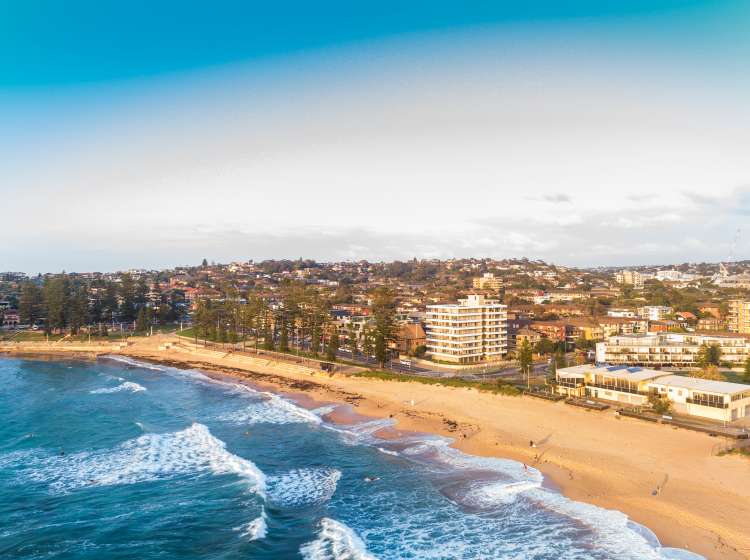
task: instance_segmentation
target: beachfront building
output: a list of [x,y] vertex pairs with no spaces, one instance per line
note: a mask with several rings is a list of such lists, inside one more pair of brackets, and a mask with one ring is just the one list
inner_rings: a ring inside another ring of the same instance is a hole
[[678,413],[721,421],[729,422],[750,416],[750,385],[734,383],[724,381],[708,380],[675,375],[665,375],[654,380],[649,385],[651,391],[668,398],[672,404],[674,411]]
[[508,344],[507,335],[507,307],[496,300],[488,299],[481,295],[470,295],[465,299],[460,299],[458,303],[450,304],[428,305],[426,317],[427,335],[427,353],[433,360],[459,364],[470,364],[501,360],[507,353]]
[[596,362],[602,364],[639,366],[697,367],[698,355],[702,345],[718,345],[721,350],[721,361],[736,366],[741,366],[750,355],[750,342],[747,338],[737,335],[722,335],[687,333],[659,332],[659,333],[620,335],[611,337],[605,341],[596,344]]
[[641,406],[647,403],[649,391],[648,383],[660,376],[665,376],[664,372],[634,367],[581,365],[567,368],[562,368],[556,371],[557,389],[558,393],[572,397],[588,397],[618,402],[636,406]]
[[637,406],[646,405],[651,394],[659,395],[669,400],[675,413],[711,420],[730,422],[750,416],[750,385],[701,379],[671,374],[667,372],[636,367],[584,365],[560,369],[556,371],[557,392],[566,396],[585,397],[593,398]]
[[728,305],[727,326],[729,331],[737,333],[750,333],[750,301],[739,299],[730,300]]

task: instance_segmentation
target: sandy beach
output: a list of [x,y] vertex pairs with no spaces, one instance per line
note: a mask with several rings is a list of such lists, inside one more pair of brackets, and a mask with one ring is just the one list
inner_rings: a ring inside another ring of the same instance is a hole
[[330,374],[290,363],[207,350],[193,350],[184,345],[160,350],[159,346],[176,338],[156,337],[136,340],[118,354],[180,367],[201,369],[216,375],[229,375],[269,390],[291,394],[310,408],[321,403],[347,403],[358,416],[395,419],[397,429],[441,434],[454,438],[456,447],[470,454],[516,459],[539,468],[548,480],[570,498],[620,511],[654,531],[665,546],[685,548],[709,558],[733,559],[750,558],[750,460],[736,455],[716,456],[716,448],[724,442],[707,435],[663,425],[615,416],[612,411],[596,412],[527,397],[509,397],[460,388],[362,378],[344,373]]

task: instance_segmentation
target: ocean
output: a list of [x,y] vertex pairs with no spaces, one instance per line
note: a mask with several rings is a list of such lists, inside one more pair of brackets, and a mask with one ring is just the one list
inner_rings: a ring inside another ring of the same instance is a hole
[[373,559],[700,559],[690,552],[663,547],[649,530],[631,522],[624,514],[573,501],[544,486],[541,473],[514,461],[473,457],[449,447],[450,439],[423,434],[384,440],[373,435],[390,425],[387,419],[342,426],[327,421],[332,405],[308,410],[286,398],[229,381],[217,381],[199,373],[112,357],[93,362],[0,359],[0,558],[7,559],[312,559],[368,560]]

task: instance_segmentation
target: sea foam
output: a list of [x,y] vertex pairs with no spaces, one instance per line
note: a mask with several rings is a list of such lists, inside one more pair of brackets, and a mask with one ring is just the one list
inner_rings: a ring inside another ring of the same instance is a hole
[[108,394],[120,392],[130,392],[134,393],[139,392],[146,391],[146,388],[139,384],[134,382],[126,381],[119,385],[114,387],[91,390],[89,394]]
[[265,493],[265,476],[251,461],[237,456],[227,451],[224,442],[214,437],[205,425],[196,423],[181,431],[159,434],[146,434],[128,441],[109,451],[84,452],[65,456],[52,456],[28,463],[29,478],[34,481],[48,484],[53,492],[69,492],[83,487],[131,484],[193,474],[234,474],[246,482],[251,490],[261,494]]
[[267,517],[264,509],[261,514],[261,515],[244,525],[235,528],[235,530],[240,531],[241,536],[250,541],[266,538],[268,529],[267,526]]
[[338,521],[328,518],[323,518],[320,522],[320,528],[317,539],[300,547],[300,553],[305,560],[376,560],[376,557],[368,552],[362,539],[348,526]]
[[296,405],[281,397],[270,393],[257,393],[259,400],[252,402],[243,408],[218,415],[217,420],[241,425],[248,424],[285,424],[298,423],[321,424],[321,418],[313,412]]
[[269,498],[278,505],[289,507],[298,507],[323,503],[331,499],[336,490],[341,474],[339,470],[328,468],[309,468],[307,469],[295,469],[277,476],[269,477],[267,482]]

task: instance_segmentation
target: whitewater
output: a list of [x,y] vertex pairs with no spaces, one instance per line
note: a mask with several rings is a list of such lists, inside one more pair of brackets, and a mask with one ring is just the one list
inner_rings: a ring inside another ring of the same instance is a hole
[[448,438],[419,435],[384,440],[376,434],[392,423],[381,419],[343,427],[325,421],[333,406],[308,410],[281,396],[226,381],[216,381],[200,373],[124,360],[101,359],[95,362],[0,359],[0,557],[27,559],[169,558],[222,559],[228,558],[354,560],[417,558],[424,559],[698,559],[691,552],[663,547],[649,530],[632,522],[623,514],[570,500],[545,486],[541,472],[510,460],[472,457],[451,447]]

